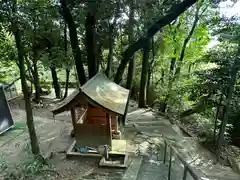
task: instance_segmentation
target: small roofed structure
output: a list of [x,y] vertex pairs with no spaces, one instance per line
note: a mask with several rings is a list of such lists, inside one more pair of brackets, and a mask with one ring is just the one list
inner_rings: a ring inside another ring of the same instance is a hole
[[0,84],[0,135],[8,130],[14,126],[14,124],[11,114],[8,102],[5,94],[4,88],[5,87]]
[[75,136],[76,140],[76,146],[80,148],[83,147],[91,147],[96,148],[100,145],[108,145],[111,149],[112,145],[112,133],[120,133],[118,127],[119,120],[123,121],[127,111],[127,107],[129,96],[129,90],[126,89],[118,85],[110,80],[101,72],[97,74],[81,87],[82,88],[77,89],[70,95],[58,106],[54,109],[52,111],[54,115],[58,114],[65,111],[71,111],[72,121]]

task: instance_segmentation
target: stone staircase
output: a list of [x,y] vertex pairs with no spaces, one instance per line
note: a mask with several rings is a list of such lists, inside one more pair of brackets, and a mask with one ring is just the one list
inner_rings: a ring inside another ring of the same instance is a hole
[[[156,179],[163,180],[168,179],[168,162],[164,165],[162,159],[163,147],[164,149],[163,137],[168,140],[171,144],[181,155],[185,162],[189,163],[193,170],[198,175],[199,179],[206,180],[239,180],[240,178],[239,174],[235,173],[230,167],[223,166],[214,163],[214,158],[215,156],[205,149],[193,138],[189,137],[185,137],[181,130],[177,126],[170,123],[165,117],[159,116],[154,116],[153,112],[143,109],[137,109],[128,113],[125,131],[126,129],[126,135],[128,131],[132,134],[135,132],[135,136],[130,135],[132,139],[138,146],[139,154],[144,156],[143,160],[139,169],[137,180],[152,179]],[[184,171],[182,163],[176,158],[174,157],[171,169],[172,169],[171,178],[173,180],[183,179],[183,173]],[[188,175],[186,179],[189,180],[194,180]]]
[[[163,161],[156,161],[152,159],[146,158],[145,157],[140,168],[137,180],[145,180],[149,179],[154,180],[167,180],[169,173],[168,175],[169,170],[168,163],[164,164]],[[172,180],[182,180],[183,178],[183,168],[176,162],[172,162],[170,178]],[[191,180],[191,176],[190,178],[188,175],[186,180]]]

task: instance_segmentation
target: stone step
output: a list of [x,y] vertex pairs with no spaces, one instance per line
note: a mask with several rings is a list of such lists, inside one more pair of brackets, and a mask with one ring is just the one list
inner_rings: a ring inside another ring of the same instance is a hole
[[131,156],[130,159],[131,163],[130,161],[130,164],[123,177],[122,180],[137,180],[138,174],[139,174],[139,170],[141,166],[143,158],[142,156]]
[[140,126],[149,126],[147,125],[156,126],[164,126],[171,125],[169,122],[165,121],[157,121],[159,120],[153,121],[147,121],[143,120],[145,121],[133,122],[128,122],[127,125],[131,125],[136,124]]
[[[168,178],[168,163],[164,164],[163,163],[162,161],[156,161],[149,159],[151,160],[144,160],[139,171],[138,177],[137,180],[149,180],[147,179],[156,180],[167,180]],[[174,162],[172,164],[170,178],[172,180],[182,180],[183,176],[183,169],[178,163]],[[191,180],[193,179],[189,176],[187,176],[187,180]]]

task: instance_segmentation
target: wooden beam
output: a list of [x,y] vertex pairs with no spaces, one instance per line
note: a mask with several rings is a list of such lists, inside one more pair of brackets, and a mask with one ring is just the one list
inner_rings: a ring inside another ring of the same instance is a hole
[[[77,123],[76,118],[76,113],[75,108],[72,108],[71,111],[72,125],[73,123],[74,133],[76,130],[76,121]],[[75,132],[75,134],[76,134],[76,133]]]
[[112,150],[112,137],[111,122],[111,115],[107,113],[106,112],[107,123],[107,127],[108,125],[107,131],[110,131],[106,133],[109,134],[110,137],[108,137],[109,144],[110,146],[110,150]]

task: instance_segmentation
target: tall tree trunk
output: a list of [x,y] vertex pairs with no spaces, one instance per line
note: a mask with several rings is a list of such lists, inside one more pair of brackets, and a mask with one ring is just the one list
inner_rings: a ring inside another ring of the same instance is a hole
[[[170,96],[172,91],[173,79],[173,75],[174,69],[176,62],[176,57],[173,57],[171,60],[169,71],[168,87],[168,90],[166,95],[162,103],[161,104],[160,111],[165,113],[167,108],[168,102]],[[176,49],[174,49],[174,53],[176,54]]]
[[[68,95],[69,78],[70,74],[70,68],[69,70],[67,66],[66,71],[66,76],[65,89],[64,98],[63,96],[64,100]],[[68,48],[67,43],[68,45],[67,38],[67,25],[68,24],[64,23],[64,45],[65,55],[66,57],[68,53],[67,52]]]
[[40,101],[40,92],[41,94],[39,79],[38,69],[37,65],[38,59],[37,50],[35,49],[36,39],[37,34],[36,33],[36,17],[37,17],[35,13],[35,7],[33,10],[33,40],[32,44],[33,60],[33,73],[35,89],[35,99],[37,103]]
[[147,85],[148,75],[148,71],[149,61],[148,63],[150,48],[150,39],[145,46],[143,52],[142,68],[141,77],[140,89],[139,100],[139,108],[143,108],[146,107],[147,97]]
[[39,77],[37,63],[36,55],[34,55],[33,66],[33,76],[34,80],[35,94],[35,101],[38,103],[40,101],[40,97],[41,91]]
[[97,60],[97,65],[98,65],[97,69],[100,69],[100,67],[103,69],[105,69],[103,65],[103,60],[102,49],[102,45],[99,41],[97,48],[97,55],[98,53]]
[[55,67],[51,67],[50,69],[51,69],[52,78],[54,90],[55,90],[55,94],[56,98],[60,99],[61,97],[61,91],[60,86],[58,80],[56,69]]
[[239,56],[240,58],[240,43],[238,46],[238,50],[237,55],[232,66],[231,70],[230,79],[228,83],[228,92],[225,104],[225,109],[223,118],[219,134],[218,144],[216,153],[217,155],[217,159],[220,160],[220,155],[222,148],[224,140],[224,135],[226,130],[226,126],[228,121],[229,112],[230,108],[230,103],[231,103],[234,90],[234,87],[236,83],[237,75],[239,67],[240,62]]
[[[128,29],[128,38],[129,44],[132,44],[134,40],[134,22],[135,6],[135,0],[132,0],[130,6],[129,20]],[[127,80],[126,84],[126,88],[130,90],[130,94],[131,94],[131,90],[133,83],[133,77],[135,73],[136,63],[135,56],[133,55],[130,59],[128,69]]]
[[66,69],[66,77],[65,88],[65,92],[64,97],[65,99],[68,95],[68,90],[69,82],[70,70],[68,69]]
[[[185,53],[186,48],[188,43],[192,36],[197,25],[197,23],[199,19],[199,11],[200,7],[197,6],[196,10],[195,17],[193,24],[190,31],[185,39],[182,47],[180,56],[179,61],[179,65],[176,69],[174,76],[173,73],[176,62],[176,57],[172,58],[170,68],[169,75],[169,79],[167,95],[165,96],[164,101],[163,101],[160,109],[162,112],[166,112],[167,107],[170,96],[172,92],[172,86],[176,79],[178,79],[180,75],[180,72],[181,68]],[[180,25],[180,22],[175,30],[175,34],[177,29]],[[174,50],[174,54],[176,55],[176,47]],[[175,43],[177,43],[175,37],[174,35],[174,39]]]
[[216,135],[217,131],[216,133],[217,129],[217,122],[219,115],[220,109],[222,105],[223,95],[223,93],[221,93],[220,100],[219,101],[219,105],[218,105],[215,117],[214,127],[213,136],[213,140],[214,146],[218,145],[216,143]]
[[113,24],[112,22],[111,24],[109,19],[109,40],[108,44],[109,42],[109,47],[108,60],[106,72],[107,75],[110,79],[112,76],[112,70],[113,60],[113,56],[115,40],[115,30],[117,23],[117,19],[119,15],[120,11],[120,5],[118,2],[118,6],[116,11],[115,16],[113,20]]
[[86,82],[86,77],[84,68],[82,60],[82,54],[79,47],[78,39],[77,35],[76,26],[71,13],[68,7],[67,6],[66,0],[60,0],[63,13],[63,15],[64,19],[67,24],[69,29],[69,33],[71,44],[72,49],[75,61],[76,68],[79,81],[81,85],[85,84]]
[[114,41],[114,36],[113,38],[114,34],[113,36],[114,26],[113,28],[114,24],[109,24],[109,48],[108,59],[106,73],[107,77],[109,77],[110,78],[112,74],[111,72],[112,70],[113,61],[113,57]]
[[152,59],[149,64],[148,73],[147,89],[147,96],[148,94],[148,93],[150,85],[151,76],[153,72],[154,66],[155,57],[154,42],[154,36],[151,41],[152,56]]
[[32,69],[31,64],[27,58],[29,57],[26,56],[25,58],[28,69],[29,70],[27,70],[29,75],[27,77],[26,75],[27,81],[28,79],[31,85],[30,89],[30,93],[32,97],[33,90],[34,80],[33,73],[34,75],[33,71],[33,67]]
[[98,67],[96,60],[96,48],[95,27],[96,19],[95,21],[95,16],[93,12],[94,11],[90,9],[88,13],[87,13],[85,25],[86,33],[86,48],[88,60],[88,69],[89,79],[93,77],[98,71],[97,67]]
[[150,83],[151,79],[151,73],[152,75],[150,68],[148,70],[148,74],[147,87],[147,94],[148,96],[148,92],[150,87],[151,81]]
[[188,34],[189,35],[185,38],[181,51],[179,61],[179,65],[176,69],[174,77],[174,81],[175,80],[179,79],[181,69],[183,60],[184,60],[185,51],[188,43],[190,40],[193,34],[199,20],[199,12],[200,8],[201,7],[197,6],[195,15],[193,24],[192,25],[191,29]]
[[188,79],[190,76],[191,72],[193,63],[190,63],[188,67]]
[[[17,25],[13,22],[12,21],[12,26],[13,32],[15,39],[18,55],[19,66],[21,81],[22,88],[24,97],[26,113],[27,123],[28,130],[29,132],[31,147],[32,152],[34,155],[38,155],[40,154],[40,150],[38,142],[34,125],[32,109],[30,99],[30,95],[26,81],[26,73],[24,63],[24,49],[21,39],[20,31]],[[13,11],[16,12],[16,10]]]
[[161,76],[159,80],[155,83],[155,89],[160,82],[163,84],[164,84],[164,79],[165,75],[164,68],[161,68]]
[[[173,51],[174,57],[171,58],[170,66],[169,69],[168,80],[167,93],[165,97],[161,103],[159,110],[160,110],[160,111],[165,113],[167,108],[169,98],[172,90],[173,78],[174,72],[176,61],[176,56],[177,50],[175,46]],[[177,43],[176,36],[178,31],[181,24],[180,20],[174,30],[173,35],[173,40],[175,44]]]
[[170,23],[175,19],[182,13],[186,11],[189,7],[195,3],[196,3],[197,0],[185,0],[180,3],[176,4],[174,4],[166,14],[166,15],[162,17],[151,26],[148,30],[148,34],[146,38],[141,38],[139,39],[135,42],[130,45],[124,52],[119,66],[117,70],[117,72],[115,76],[114,81],[119,84],[121,82],[123,73],[127,64],[132,56],[134,55],[134,53],[143,48],[150,38],[152,38],[161,28]]

